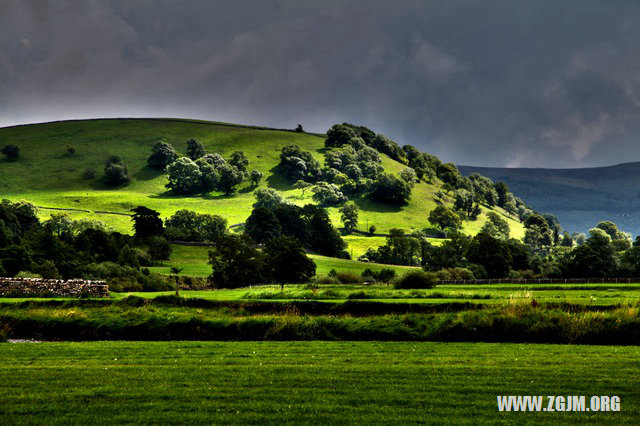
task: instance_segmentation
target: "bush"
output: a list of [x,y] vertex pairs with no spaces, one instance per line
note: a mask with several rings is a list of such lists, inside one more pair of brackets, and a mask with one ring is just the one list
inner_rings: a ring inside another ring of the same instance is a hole
[[346,271],[342,271],[344,272],[336,272],[335,277],[340,283],[345,284],[351,284],[362,283],[363,281],[362,277],[352,272]]
[[120,157],[116,156],[112,156],[106,161],[105,166],[104,172],[105,176],[105,182],[109,185],[115,186],[124,184],[130,182],[130,177],[128,169],[126,165],[122,161]]
[[82,174],[82,178],[87,180],[94,179],[95,179],[96,175],[96,172],[94,168],[90,167],[87,167]]
[[394,287],[397,289],[429,289],[435,287],[438,282],[438,278],[436,274],[430,272],[420,271],[412,271],[405,274],[394,282]]
[[19,148],[15,145],[10,144],[5,146],[0,150],[2,154],[6,156],[7,160],[11,161],[15,161],[19,158],[20,152]]
[[67,145],[66,150],[69,155],[74,155],[77,150],[77,147],[73,145]]
[[375,271],[367,267],[362,273],[362,277],[365,281],[369,281],[382,282],[387,283],[396,278],[396,274],[395,270],[388,268],[384,268],[378,271]]
[[321,275],[314,277],[311,281],[312,283],[317,284],[339,284],[340,282],[339,280],[334,277],[330,276]]
[[453,268],[446,268],[436,272],[436,274],[440,280],[444,281],[445,280],[474,280],[475,277],[472,271],[468,269],[460,267]]

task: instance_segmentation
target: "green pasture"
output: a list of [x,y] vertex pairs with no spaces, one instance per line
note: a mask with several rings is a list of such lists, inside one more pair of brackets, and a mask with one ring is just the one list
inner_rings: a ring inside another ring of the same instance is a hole
[[[187,139],[194,137],[200,140],[210,152],[217,152],[226,156],[235,150],[243,150],[251,162],[250,167],[263,171],[265,178],[258,187],[271,187],[281,191],[287,200],[300,205],[311,202],[311,192],[307,190],[303,198],[301,191],[292,189],[289,183],[276,172],[281,146],[295,144],[311,151],[322,161],[323,137],[311,134],[201,121],[167,119],[151,120],[147,119],[125,120],[112,119],[70,121],[4,128],[0,128],[0,142],[18,145],[21,151],[21,159],[15,162],[0,161],[0,195],[11,200],[25,199],[39,206],[86,210],[90,212],[67,212],[72,218],[89,218],[102,221],[121,232],[131,232],[129,217],[102,213],[95,211],[127,212],[135,206],[142,205],[160,211],[165,218],[180,209],[188,209],[203,213],[219,214],[227,219],[230,225],[244,222],[250,213],[254,200],[253,189],[248,183],[240,186],[237,194],[229,197],[216,192],[203,196],[176,196],[165,191],[166,176],[145,166],[152,144],[159,140],[171,143],[179,153],[185,154]],[[392,228],[402,228],[409,232],[429,226],[428,215],[435,205],[434,195],[442,183],[427,184],[423,182],[415,186],[410,203],[402,207],[389,206],[364,199],[354,199],[360,206],[360,229],[365,230],[366,224],[375,225],[378,232],[385,232]],[[119,155],[127,165],[132,176],[130,185],[119,188],[107,188],[101,182],[104,160],[113,153]],[[489,209],[485,207],[479,220],[465,223],[465,231],[475,234],[484,223]],[[383,155],[383,164],[387,172],[396,172],[405,167]],[[523,226],[512,218],[508,218],[514,237],[523,237]],[[82,179],[82,172],[89,167],[95,168],[98,176],[95,180]],[[341,225],[337,208],[330,208],[330,215],[335,225]],[[74,155],[67,154],[66,147],[70,143],[78,148]],[[39,212],[45,218],[55,211],[43,209]],[[353,254],[362,252],[362,246],[356,244]]]
[[[521,344],[364,342],[179,342],[4,343],[0,348],[0,416],[5,424],[203,423],[210,424],[390,423],[475,424],[591,424],[595,423],[636,424],[640,413],[640,398],[634,378],[640,366],[640,347],[630,347]],[[618,395],[621,400],[621,412],[497,412],[496,395],[587,395]]]
[[[183,268],[181,275],[197,277],[205,277],[211,274],[211,267],[208,263],[208,253],[211,248],[204,246],[184,246],[172,244],[173,250],[169,261],[165,262],[165,265],[150,267],[151,271],[162,274],[171,275],[171,266],[178,266]],[[314,261],[317,267],[316,272],[319,276],[328,274],[330,270],[335,269],[341,272],[352,272],[360,275],[365,269],[379,270],[385,268],[394,269],[399,275],[408,270],[415,269],[411,267],[360,262],[356,260],[341,259],[317,255],[309,255]],[[384,243],[384,237],[361,237],[365,239],[370,238],[374,239],[374,243]]]

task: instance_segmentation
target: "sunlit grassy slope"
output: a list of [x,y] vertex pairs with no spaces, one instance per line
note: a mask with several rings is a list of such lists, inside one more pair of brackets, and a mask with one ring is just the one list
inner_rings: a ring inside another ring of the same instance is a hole
[[[39,206],[87,210],[90,212],[67,212],[74,218],[86,217],[99,220],[122,232],[131,232],[131,222],[128,216],[99,213],[95,211],[127,212],[135,206],[144,205],[160,212],[166,218],[179,209],[190,209],[198,212],[218,214],[226,218],[230,225],[244,222],[250,213],[254,199],[254,189],[248,183],[240,186],[237,194],[230,196],[214,193],[204,196],[175,196],[167,192],[164,186],[167,180],[165,174],[146,168],[146,159],[154,142],[161,140],[171,143],[181,155],[185,155],[187,138],[198,138],[209,152],[217,152],[226,157],[235,150],[243,150],[251,162],[249,168],[261,170],[265,176],[259,187],[271,187],[282,192],[290,202],[301,205],[311,202],[311,191],[306,191],[304,198],[299,190],[294,190],[276,170],[281,147],[294,144],[311,151],[322,162],[325,139],[319,135],[211,122],[169,119],[110,119],[59,122],[21,126],[0,129],[0,145],[15,144],[21,149],[21,159],[15,163],[0,161],[0,196],[13,200],[26,199]],[[375,224],[378,232],[385,232],[392,228],[403,228],[409,232],[429,226],[428,214],[435,206],[434,195],[442,183],[429,184],[422,182],[414,188],[410,202],[404,207],[389,206],[364,199],[353,200],[361,206],[359,230]],[[113,189],[102,185],[103,162],[112,154],[119,155],[127,165],[132,176],[129,186]],[[362,254],[368,246],[379,246],[385,239],[379,238],[353,237],[349,239],[354,255]],[[464,223],[464,231],[474,235],[485,222],[488,210],[485,206],[479,220]],[[400,171],[404,166],[383,155],[383,164],[387,172],[394,173]],[[523,237],[523,228],[515,219],[508,217],[513,237]],[[97,178],[93,180],[82,179],[82,172],[89,167],[96,169]],[[335,225],[340,225],[337,208],[330,208],[330,214]],[[77,146],[77,152],[73,155],[66,154],[66,146],[70,144]],[[41,216],[47,217],[54,211],[42,209]]]

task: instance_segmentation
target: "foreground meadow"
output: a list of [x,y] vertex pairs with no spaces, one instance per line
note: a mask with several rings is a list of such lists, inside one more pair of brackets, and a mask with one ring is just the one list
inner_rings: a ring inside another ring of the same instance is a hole
[[[635,425],[640,414],[640,403],[635,376],[640,366],[640,348],[517,344],[334,342],[109,342],[0,344],[0,416],[5,424],[46,423],[51,424],[88,423],[270,423],[424,423],[530,423],[579,424],[601,422]],[[497,411],[496,395],[618,395],[621,399],[621,412],[567,412],[501,413]]]

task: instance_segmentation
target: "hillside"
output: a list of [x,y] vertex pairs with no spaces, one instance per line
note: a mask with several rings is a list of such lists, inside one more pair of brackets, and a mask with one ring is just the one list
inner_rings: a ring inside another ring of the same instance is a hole
[[[115,212],[126,213],[135,206],[143,205],[159,211],[166,218],[181,208],[221,215],[228,220],[229,225],[241,223],[249,216],[254,201],[253,188],[247,183],[241,185],[237,194],[231,196],[215,193],[204,196],[177,196],[167,192],[164,186],[167,181],[166,175],[146,167],[146,161],[152,145],[159,140],[171,143],[181,155],[185,155],[187,138],[198,138],[208,151],[227,156],[234,150],[243,150],[251,162],[249,168],[261,170],[265,176],[258,188],[268,186],[282,192],[289,201],[299,205],[311,202],[311,190],[302,197],[300,190],[295,190],[276,170],[282,146],[294,144],[311,151],[323,164],[324,136],[305,133],[220,123],[170,119],[107,119],[59,122],[0,128],[0,145],[14,144],[20,147],[22,157],[16,162],[0,161],[0,195],[11,200],[28,200],[42,207],[85,210],[68,212],[73,218],[87,217],[102,221],[122,232],[131,232],[131,223],[128,216],[95,212]],[[402,207],[394,207],[362,199],[353,200],[361,206],[359,230],[375,224],[378,232],[385,232],[392,228],[402,228],[408,231],[417,230],[429,226],[428,214],[435,206],[434,193],[439,190],[441,183],[429,184],[422,182],[415,186],[409,203]],[[120,156],[129,168],[133,179],[128,186],[114,189],[105,186],[101,179],[105,159],[114,154]],[[348,237],[350,248],[356,255],[365,251],[367,246],[376,246],[383,242],[383,238]],[[465,222],[464,231],[473,234],[484,224],[489,208],[485,207],[477,221]],[[396,173],[405,167],[382,154],[384,167],[387,172]],[[523,227],[512,217],[508,217],[513,237],[523,236]],[[97,171],[97,179],[87,180],[81,176],[89,166]],[[330,213],[335,226],[340,224],[337,208],[330,208]],[[77,146],[77,152],[71,156],[65,151],[68,144]],[[45,217],[55,211],[42,209],[41,214]]]
[[517,168],[493,168],[469,166],[459,166],[460,172],[464,175],[479,173],[497,181],[504,181],[510,189],[536,210],[552,213],[557,215],[563,227],[572,232],[585,232],[601,220],[612,220],[623,230],[636,235],[640,234],[640,192],[640,161],[607,167],[567,169]]

